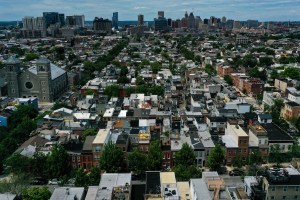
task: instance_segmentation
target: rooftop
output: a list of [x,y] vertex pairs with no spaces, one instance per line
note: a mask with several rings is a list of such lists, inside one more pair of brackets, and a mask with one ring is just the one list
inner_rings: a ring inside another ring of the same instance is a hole
[[93,142],[93,144],[103,144],[107,141],[109,137],[108,137],[110,133],[110,129],[100,129],[97,134]]

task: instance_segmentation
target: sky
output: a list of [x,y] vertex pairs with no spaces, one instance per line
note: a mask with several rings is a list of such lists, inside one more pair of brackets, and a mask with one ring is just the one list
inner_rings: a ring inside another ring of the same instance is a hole
[[165,17],[175,19],[182,18],[185,12],[193,12],[195,16],[199,16],[203,19],[211,16],[220,17],[225,16],[229,19],[240,20],[257,19],[260,21],[285,21],[289,20],[294,21],[300,21],[300,0],[204,0],[131,0],[0,0],[0,21],[14,21],[19,20],[21,21],[24,16],[32,16],[36,17],[41,16],[43,12],[56,12],[63,13],[67,16],[72,15],[84,14],[86,20],[93,20],[95,16],[111,19],[113,12],[119,12],[119,21],[125,21],[130,20],[137,21],[137,14],[144,14],[144,21],[152,21],[157,15],[157,11],[161,10],[165,11]]

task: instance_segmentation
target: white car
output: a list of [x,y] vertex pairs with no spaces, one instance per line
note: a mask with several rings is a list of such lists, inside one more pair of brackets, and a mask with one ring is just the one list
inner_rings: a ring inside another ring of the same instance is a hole
[[50,185],[57,185],[61,183],[62,182],[57,179],[51,179],[53,180],[49,180],[48,183]]

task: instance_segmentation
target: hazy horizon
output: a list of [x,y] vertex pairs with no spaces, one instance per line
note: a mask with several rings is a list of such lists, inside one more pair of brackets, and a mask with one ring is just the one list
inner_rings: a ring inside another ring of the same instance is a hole
[[220,17],[225,16],[229,19],[239,20],[244,21],[250,19],[256,19],[260,21],[298,21],[300,18],[300,0],[254,0],[250,1],[244,0],[212,0],[208,1],[194,0],[187,1],[173,0],[156,0],[148,1],[142,0],[138,1],[128,0],[114,0],[112,1],[94,0],[28,0],[24,1],[18,0],[3,0],[0,11],[0,21],[19,21],[26,16],[42,16],[42,12],[56,12],[63,13],[67,16],[84,14],[87,22],[94,19],[95,16],[111,19],[113,12],[119,12],[119,21],[137,21],[137,14],[143,14],[145,21],[153,21],[153,18],[157,17],[157,11],[161,10],[165,12],[165,17],[167,18],[178,19],[183,17],[186,11],[194,13],[194,16],[199,16],[203,19],[212,16]]

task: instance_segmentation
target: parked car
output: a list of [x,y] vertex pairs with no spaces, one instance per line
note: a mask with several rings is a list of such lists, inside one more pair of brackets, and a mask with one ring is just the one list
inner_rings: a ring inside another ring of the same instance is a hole
[[233,176],[241,176],[245,173],[241,170],[239,169],[234,169],[228,173],[230,174],[228,175]]
[[51,185],[57,185],[62,184],[60,183],[62,182],[57,179],[52,179],[48,181],[48,184]]
[[47,180],[43,178],[39,177],[35,177],[30,183],[32,185],[43,185],[47,184]]

